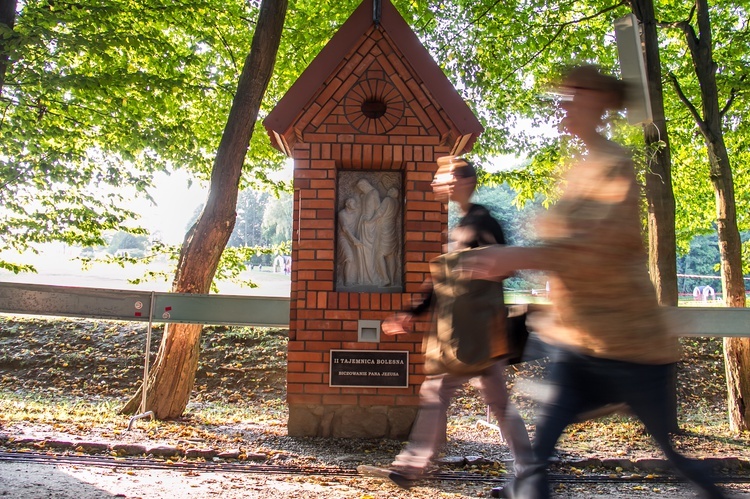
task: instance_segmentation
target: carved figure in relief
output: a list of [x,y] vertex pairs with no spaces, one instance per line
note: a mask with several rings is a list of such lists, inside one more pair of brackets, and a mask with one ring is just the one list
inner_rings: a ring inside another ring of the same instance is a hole
[[398,254],[398,247],[397,218],[399,210],[398,197],[399,193],[398,189],[392,187],[388,191],[386,196],[382,201],[372,220],[375,224],[378,237],[374,250],[375,271],[379,284],[390,286],[396,282],[396,262]]
[[360,179],[356,185],[362,194],[361,213],[358,229],[358,236],[362,244],[359,248],[359,261],[361,282],[365,284],[379,284],[375,267],[375,249],[378,243],[377,221],[373,220],[378,209],[381,203],[378,191],[365,179]]
[[339,231],[338,237],[339,261],[342,271],[343,284],[347,286],[361,283],[360,262],[360,252],[362,248],[362,243],[357,236],[358,225],[360,220],[360,205],[357,198],[351,197],[345,201],[345,207],[340,210],[338,215]]

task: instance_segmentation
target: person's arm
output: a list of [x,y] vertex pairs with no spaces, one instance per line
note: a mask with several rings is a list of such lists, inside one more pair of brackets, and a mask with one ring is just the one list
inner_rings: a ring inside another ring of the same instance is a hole
[[346,238],[355,246],[361,246],[363,245],[361,241],[356,238],[348,229],[344,228],[343,232]]
[[494,245],[470,253],[464,256],[461,260],[459,271],[466,277],[472,279],[484,279],[493,280],[507,277],[519,270],[551,270],[552,262],[551,250],[546,247],[525,247]]
[[412,319],[412,314],[405,312],[398,312],[391,315],[382,322],[381,328],[384,334],[391,336],[401,334],[406,334],[411,327]]
[[431,279],[428,279],[422,284],[423,294],[420,300],[414,302],[412,306],[400,312],[397,312],[384,320],[381,326],[382,331],[387,335],[394,335],[407,333],[411,326],[414,317],[419,316],[427,312],[430,308],[434,293]]

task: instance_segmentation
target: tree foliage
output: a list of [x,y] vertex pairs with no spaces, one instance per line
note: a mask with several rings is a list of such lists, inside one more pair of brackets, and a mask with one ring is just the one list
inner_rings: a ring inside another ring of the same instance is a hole
[[[207,201],[202,213],[186,235],[178,260],[172,291],[179,293],[207,293],[211,287],[222,256],[235,224],[238,192],[248,148],[268,84],[272,76],[287,10],[287,0],[262,0],[259,10],[257,26],[253,33],[251,48],[244,60],[231,105],[212,166]],[[185,410],[192,389],[198,362],[201,326],[196,324],[176,324],[163,339],[156,357],[153,370],[142,388],[122,409],[124,413],[132,413],[139,407],[161,419],[177,417]]]
[[0,28],[8,63],[1,98],[0,140],[4,145],[0,158],[0,201],[5,208],[0,215],[0,249],[26,250],[29,244],[57,240],[87,246],[102,245],[106,230],[132,230],[138,215],[125,207],[129,194],[148,196],[153,171],[188,167],[200,181],[208,176],[244,57],[248,51],[254,8],[242,1],[223,2],[220,9],[211,1],[190,2],[153,0],[64,3],[32,0],[20,4],[13,30]]
[[[475,149],[476,155],[486,163],[499,154],[510,153],[530,158],[521,169],[501,172],[483,180],[496,183],[508,180],[524,199],[532,199],[539,193],[554,199],[552,187],[559,167],[574,150],[561,143],[553,130],[561,118],[548,87],[564,67],[576,62],[592,62],[615,74],[619,73],[612,21],[630,11],[629,2],[593,0],[586,2],[563,1],[552,3],[541,1],[508,2],[456,0],[452,2],[429,3],[398,7],[412,22],[427,47],[459,90],[475,109],[486,129]],[[750,36],[748,32],[748,1],[722,1],[711,3],[710,9],[720,106],[725,109],[722,122],[737,187],[748,185],[748,124],[742,117],[748,112],[747,73]],[[665,105],[673,157],[675,196],[677,200],[677,242],[684,251],[694,236],[714,231],[715,207],[705,146],[699,139],[694,119],[670,86],[665,84]],[[686,94],[697,107],[701,106],[700,87],[681,33],[673,29],[660,28],[660,46],[665,73],[676,75]],[[656,17],[662,24],[691,20],[691,3],[664,1],[656,4]],[[632,145],[640,157],[641,169],[646,165],[642,134],[637,127],[625,127],[616,139]],[[738,187],[736,194],[738,223],[742,229],[748,226],[748,191]]]
[[121,231],[113,235],[106,250],[110,253],[114,253],[120,250],[137,250],[142,252],[148,249],[148,237],[141,235],[135,235],[128,232]]
[[[533,225],[533,218],[542,207],[541,198],[527,202],[522,205],[517,202],[518,194],[507,184],[492,186],[480,186],[471,201],[486,207],[495,219],[500,222],[507,244],[518,245],[532,245],[536,237]],[[543,287],[546,279],[535,279],[539,273],[529,272],[523,272],[517,275],[504,280],[504,287],[514,289],[527,291],[534,288]],[[449,208],[449,231],[457,224],[461,216],[457,206],[452,204]]]
[[[701,87],[691,59],[686,53],[685,31],[679,26],[696,22],[695,13],[690,4],[665,1],[658,15],[662,25],[662,49],[672,91],[672,98],[666,102],[670,123],[670,130],[677,139],[672,147],[675,162],[674,181],[676,196],[684,202],[678,203],[678,241],[683,249],[692,237],[715,231],[716,208],[706,145],[701,138],[694,112],[702,108]],[[716,65],[717,103],[722,112],[721,127],[731,163],[734,178],[738,225],[742,228],[748,226],[748,213],[750,194],[744,187],[748,184],[748,149],[745,145],[750,138],[744,117],[749,110],[747,68],[750,43],[747,24],[750,3],[743,1],[713,1],[710,10],[712,28],[713,60]],[[685,99],[678,98],[677,87]]]
[[[34,0],[20,3],[14,29],[2,28],[3,48],[9,60],[2,96],[0,175],[2,202],[0,248],[24,249],[27,244],[58,239],[87,246],[102,244],[103,231],[133,228],[138,215],[125,208],[123,186],[147,197],[153,169],[189,168],[198,181],[206,181],[249,40],[257,4],[234,0],[217,7],[212,0],[193,2],[157,0],[62,3]],[[508,152],[531,158],[523,170],[501,173],[495,182],[507,180],[528,200],[538,193],[549,196],[562,155],[554,128],[560,116],[546,90],[563,66],[572,62],[591,61],[617,72],[612,20],[630,11],[622,1],[540,1],[453,0],[449,2],[393,1],[445,72],[479,116],[486,129],[474,151],[477,158],[486,163],[499,154]],[[732,105],[725,116],[727,146],[734,161],[737,186],[747,183],[747,124],[742,118],[746,110],[747,1],[712,3],[719,90]],[[666,103],[674,156],[678,243],[684,248],[692,237],[712,230],[713,206],[706,161],[687,110],[670,94]],[[262,119],[358,5],[358,0],[327,3],[293,0],[280,46],[278,63],[261,108]],[[265,132],[253,134],[241,187],[271,183],[267,171],[279,168],[284,158],[271,148]],[[684,47],[676,34],[660,31],[665,62],[691,98],[699,89],[684,56]],[[690,14],[683,3],[659,2],[656,17],[667,22],[685,19]],[[738,190],[739,226],[746,227],[747,192]]]
[[270,199],[263,217],[262,226],[270,244],[277,245],[287,243],[291,243],[292,235],[293,213],[293,198],[290,194],[286,193],[277,198]]
[[678,258],[677,264],[678,272],[687,276],[680,280],[679,292],[684,295],[691,295],[696,286],[704,286],[709,285],[713,287],[718,294],[722,291],[719,280],[700,276],[718,276],[718,270],[717,263],[719,259],[719,254],[716,234],[698,236],[691,241],[690,250],[686,253]]
[[263,230],[263,222],[269,197],[269,193],[249,190],[244,190],[239,193],[237,205],[237,220],[228,244],[230,247],[253,246],[262,246],[266,245],[269,239]]

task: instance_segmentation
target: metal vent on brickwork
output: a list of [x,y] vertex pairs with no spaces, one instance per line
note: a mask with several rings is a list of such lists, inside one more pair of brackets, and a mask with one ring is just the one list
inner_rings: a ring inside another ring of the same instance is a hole
[[383,134],[394,128],[403,117],[405,106],[404,100],[394,85],[385,79],[378,79],[368,78],[357,83],[348,93],[343,102],[346,119],[355,129],[368,134]]
[[380,343],[380,321],[376,320],[364,320],[360,319],[358,322],[358,342],[371,342]]

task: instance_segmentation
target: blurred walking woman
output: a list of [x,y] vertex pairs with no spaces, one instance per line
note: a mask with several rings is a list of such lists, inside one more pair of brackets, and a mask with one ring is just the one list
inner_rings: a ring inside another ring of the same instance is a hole
[[674,363],[679,359],[678,339],[670,329],[649,278],[646,253],[641,232],[639,201],[640,193],[630,155],[625,149],[607,139],[600,131],[605,111],[621,109],[627,89],[622,81],[603,74],[594,66],[578,66],[566,73],[558,89],[565,114],[562,124],[564,131],[582,142],[586,154],[566,172],[561,199],[537,222],[541,245],[533,248],[499,247],[488,251],[491,255],[475,262],[470,270],[480,277],[508,275],[516,269],[540,269],[550,272],[550,295],[552,306],[548,314],[533,319],[533,327],[552,348],[552,364],[547,381],[551,396],[541,404],[534,441],[535,465],[504,489],[493,489],[494,497],[548,498],[549,494],[546,468],[559,436],[578,414],[594,406],[612,403],[626,403],[655,439],[674,467],[700,491],[702,498],[725,497],[710,476],[709,469],[700,462],[678,454],[671,445],[669,434],[669,390]]

